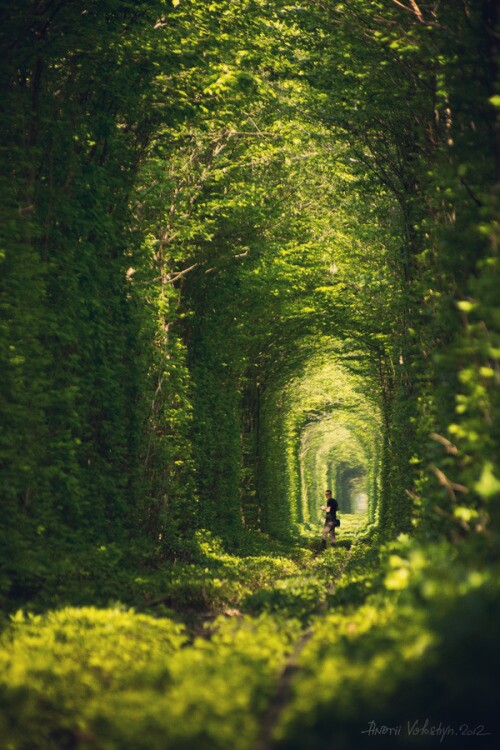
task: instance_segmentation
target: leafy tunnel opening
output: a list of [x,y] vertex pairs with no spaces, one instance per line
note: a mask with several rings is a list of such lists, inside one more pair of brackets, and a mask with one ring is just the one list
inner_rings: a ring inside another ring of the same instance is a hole
[[380,495],[381,440],[381,415],[378,393],[374,383],[346,365],[335,351],[315,353],[289,373],[287,383],[278,381],[267,395],[262,430],[264,436],[261,471],[264,479],[263,498],[268,498],[265,526],[274,533],[284,533],[287,523],[292,533],[307,534],[316,533],[325,513],[319,509],[324,503],[324,492],[329,487],[338,501],[341,514],[364,514],[367,523],[376,522]]
[[301,478],[302,500],[305,522],[317,524],[320,514],[318,508],[324,489],[331,489],[338,502],[341,513],[368,513],[369,504],[373,502],[374,493],[370,483],[372,476],[372,446],[364,445],[355,425],[348,423],[342,425],[342,416],[333,415],[323,418],[319,422],[308,425],[301,434]]

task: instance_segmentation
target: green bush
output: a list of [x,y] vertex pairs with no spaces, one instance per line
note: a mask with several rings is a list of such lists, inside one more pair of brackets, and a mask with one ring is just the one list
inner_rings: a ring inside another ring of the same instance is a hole
[[[355,548],[345,574],[331,600],[335,610],[314,622],[312,636],[299,657],[299,671],[293,687],[293,695],[280,720],[276,733],[277,747],[289,750],[317,749],[326,750],[334,745],[341,750],[362,746],[387,748],[387,736],[366,736],[370,720],[379,726],[401,727],[400,735],[390,737],[391,747],[427,747],[431,738],[408,732],[408,724],[418,720],[421,727],[427,718],[430,726],[449,725],[458,737],[465,728],[485,727],[484,732],[493,732],[497,725],[496,716],[500,694],[497,677],[500,667],[496,630],[500,609],[500,593],[497,570],[480,570],[472,566],[467,549],[459,550],[449,542],[423,546],[405,535],[382,549],[380,564],[367,571],[364,564],[372,555]],[[481,747],[496,747],[492,736],[476,738]]]
[[263,612],[274,613],[280,617],[291,618],[296,618],[303,623],[308,622],[314,614],[318,613],[325,599],[326,594],[324,582],[309,576],[301,576],[278,580],[273,587],[260,589],[243,600],[243,607],[251,613],[255,614]]
[[71,747],[105,750],[162,750],[166,747],[186,749],[200,743],[205,748],[248,748],[258,732],[259,717],[267,703],[277,675],[299,631],[296,623],[279,624],[269,617],[222,619],[211,625],[214,632],[211,639],[201,637],[188,644],[184,627],[166,618],[157,619],[131,611],[68,608],[42,616],[16,615],[2,638],[0,656],[0,699],[3,708],[0,720],[0,741],[7,750],[58,750]]

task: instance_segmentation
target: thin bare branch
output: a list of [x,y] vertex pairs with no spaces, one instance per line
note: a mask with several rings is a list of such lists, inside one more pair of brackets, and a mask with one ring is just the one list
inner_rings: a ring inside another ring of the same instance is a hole
[[433,467],[433,471],[437,478],[439,482],[447,491],[451,499],[456,503],[456,497],[455,492],[468,493],[468,488],[463,485],[450,481],[446,475],[441,470],[436,467]]
[[174,274],[169,274],[166,278],[167,283],[176,283],[174,282],[196,268],[200,263],[196,263],[181,271]]
[[448,453],[452,455],[458,455],[458,448],[446,438],[436,433],[431,433],[432,439],[438,442],[443,445]]
[[422,13],[415,0],[409,0],[412,7],[410,8],[403,3],[398,0],[393,0],[394,3],[400,7],[416,16],[421,23],[425,23]]

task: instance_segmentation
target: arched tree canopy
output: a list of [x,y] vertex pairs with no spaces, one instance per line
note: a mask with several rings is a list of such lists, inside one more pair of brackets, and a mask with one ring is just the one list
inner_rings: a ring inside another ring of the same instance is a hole
[[245,527],[287,537],[315,519],[320,485],[331,482],[343,504],[368,503],[370,520],[389,538],[403,530],[458,539],[470,534],[487,548],[496,537],[499,495],[497,234],[498,168],[495,11],[494,2],[426,4],[366,0],[295,5],[285,0],[104,2],[91,8],[80,0],[52,4],[27,1],[2,7],[2,37],[6,55],[0,83],[5,104],[0,335],[3,492],[2,547],[6,570],[4,588],[33,586],[69,544],[86,549],[104,540],[151,545],[158,555],[176,555],[199,525],[235,542]]

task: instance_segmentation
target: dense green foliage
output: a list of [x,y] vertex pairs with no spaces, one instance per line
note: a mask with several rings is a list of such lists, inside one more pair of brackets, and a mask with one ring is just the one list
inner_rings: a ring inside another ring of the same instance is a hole
[[[260,718],[273,691],[274,682],[301,632],[301,623],[311,622],[322,603],[317,594],[338,571],[343,561],[332,553],[316,558],[306,546],[286,551],[268,539],[263,555],[256,540],[249,544],[245,558],[225,554],[216,539],[200,543],[203,554],[195,571],[180,567],[169,583],[165,570],[141,578],[135,602],[149,613],[141,614],[120,604],[103,610],[92,607],[69,607],[36,615],[16,614],[2,638],[0,692],[0,738],[8,748],[60,748],[74,746],[100,748],[187,748],[198,742],[212,748],[248,748],[257,737]],[[186,626],[178,622],[178,613],[191,611]],[[298,577],[305,567],[310,577],[309,587]],[[152,600],[155,586],[164,594]],[[166,602],[177,609],[165,609]]]
[[[242,527],[254,526],[284,536],[310,518],[305,510],[297,439],[308,422],[308,394],[283,404],[280,399],[319,352],[353,373],[369,401],[349,427],[365,456],[329,458],[308,484],[330,480],[341,495],[341,478],[369,471],[371,512],[388,534],[417,527],[461,533],[464,524],[485,528],[488,497],[495,494],[496,430],[487,428],[496,405],[494,282],[494,207],[493,50],[481,25],[489,10],[441,7],[425,19],[392,3],[380,17],[378,3],[334,4],[305,12],[286,3],[250,3],[243,16],[232,4],[167,3],[102,7],[94,16],[76,3],[63,3],[57,14],[28,2],[4,24],[5,44],[14,48],[2,76],[7,102],[3,293],[3,434],[5,554],[15,586],[33,590],[47,573],[45,549],[122,540],[156,540],[159,553],[172,555],[197,524],[236,541]],[[333,389],[313,405],[319,419],[332,409]],[[471,492],[467,507],[453,502],[459,484]],[[457,44],[467,61],[465,77],[456,75]],[[376,438],[377,411],[381,413],[382,448]]]
[[[498,653],[494,646],[494,622],[499,606],[498,582],[463,564],[455,554],[450,572],[450,551],[447,545],[422,548],[403,538],[382,553],[380,569],[372,552],[359,545],[333,598],[335,608],[314,624],[312,637],[301,654],[292,699],[282,715],[276,731],[276,748],[329,748],[334,741],[338,748],[365,747],[433,747],[446,740],[460,744],[462,737],[472,737],[481,747],[495,747],[497,726],[496,715],[499,693],[494,674],[498,668]],[[400,727],[397,734],[368,734],[372,721],[376,727]]]
[[[206,556],[203,565],[215,584],[226,584],[228,597],[223,604],[215,586],[209,591],[201,565],[188,581],[202,583],[203,602],[186,589],[176,603],[184,613],[197,607],[199,617],[180,624],[175,610],[163,610],[158,618],[159,601],[141,604],[150,610],[145,615],[121,605],[105,609],[68,607],[38,615],[17,614],[2,637],[0,691],[1,706],[0,735],[9,749],[36,748],[186,748],[200,742],[206,748],[255,747],[280,675],[293,668],[297,670],[290,696],[271,728],[273,748],[316,748],[365,746],[387,747],[387,736],[363,736],[373,720],[379,726],[402,726],[398,737],[390,737],[393,747],[434,747],[428,737],[410,733],[406,724],[450,728],[459,737],[480,726],[474,740],[482,747],[495,747],[491,734],[498,703],[498,651],[489,647],[495,642],[499,600],[498,582],[454,553],[452,570],[448,544],[424,548],[405,536],[377,551],[366,536],[353,537],[364,517],[344,529],[344,541],[355,544],[316,556],[304,545],[285,551],[268,539],[264,556],[255,540],[244,557],[227,555],[215,541],[201,544]],[[165,587],[165,572],[157,572],[149,581]],[[487,659],[491,671],[483,671]]]
[[[17,748],[104,747],[252,747],[277,680],[306,632],[310,640],[297,657],[300,670],[286,706],[272,728],[279,747],[329,747],[333,719],[338,747],[351,747],[368,715],[397,724],[418,712],[457,724],[464,701],[471,711],[464,721],[487,722],[499,698],[494,684],[500,506],[499,109],[497,3],[493,0],[356,0],[292,3],[287,0],[106,0],[90,4],[80,0],[1,0],[0,11],[2,124],[0,254],[0,600],[14,617],[3,635],[0,732]],[[333,487],[343,521],[336,551],[315,556],[325,486]],[[349,548],[360,525],[368,523],[368,533]]]

